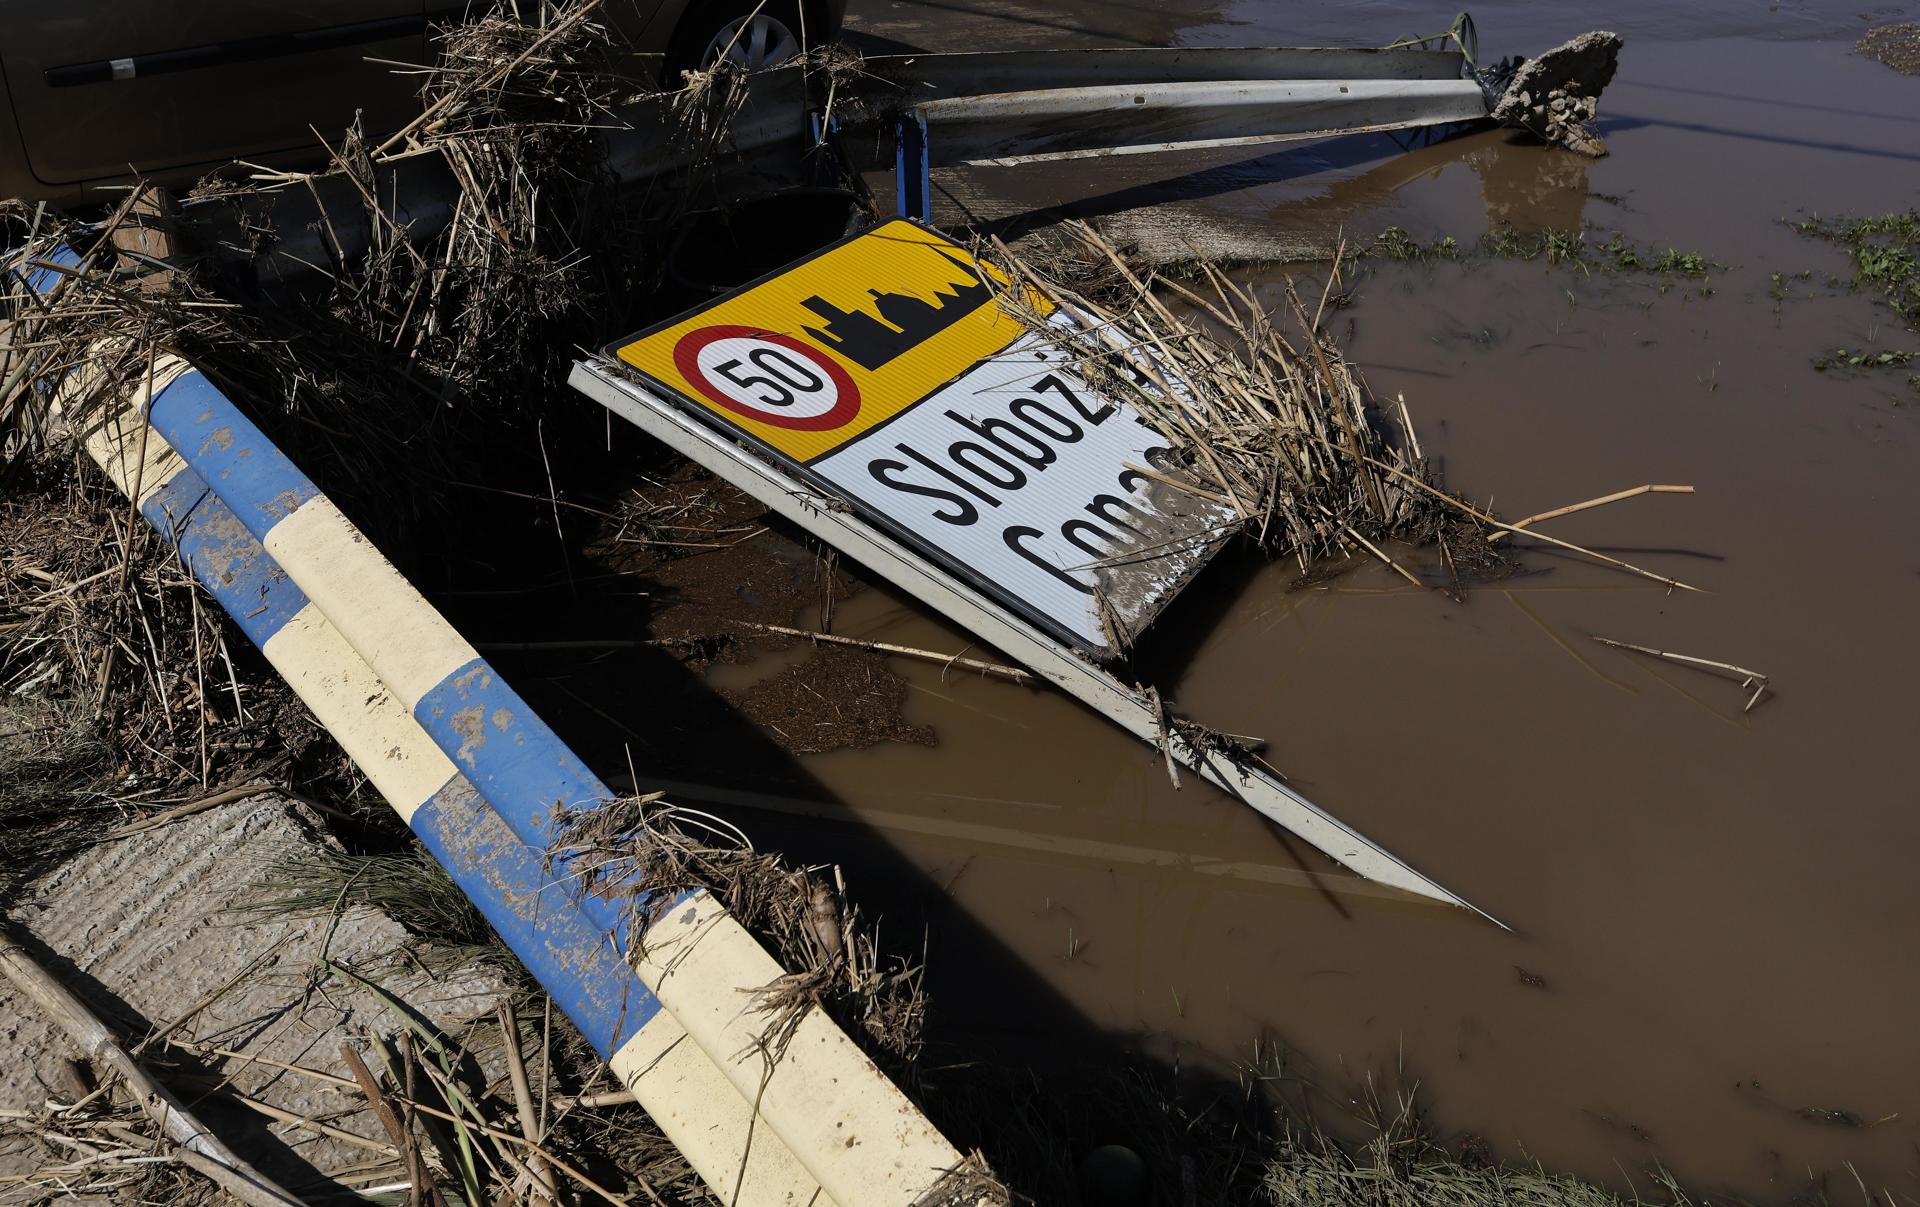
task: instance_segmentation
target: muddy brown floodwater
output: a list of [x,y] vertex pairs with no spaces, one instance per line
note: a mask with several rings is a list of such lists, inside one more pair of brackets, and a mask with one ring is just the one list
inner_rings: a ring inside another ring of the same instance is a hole
[[[1845,1165],[1904,1203],[1920,1193],[1919,964],[1920,794],[1913,771],[1914,685],[1920,682],[1920,403],[1899,375],[1816,374],[1810,358],[1835,347],[1920,345],[1874,300],[1825,287],[1844,259],[1781,224],[1804,211],[1871,213],[1920,203],[1920,84],[1850,53],[1865,21],[1852,10],[1784,3],[1630,8],[1606,17],[1629,38],[1620,76],[1602,102],[1610,158],[1590,163],[1488,132],[1398,157],[1371,143],[1196,167],[1184,220],[1255,239],[1367,238],[1389,224],[1470,243],[1493,226],[1590,225],[1641,244],[1697,252],[1722,265],[1704,283],[1480,259],[1427,266],[1370,261],[1336,327],[1381,396],[1402,394],[1450,485],[1515,517],[1646,482],[1695,484],[1698,495],[1647,497],[1555,522],[1551,531],[1703,587],[1687,595],[1530,547],[1523,576],[1474,590],[1463,606],[1370,566],[1294,593],[1292,564],[1216,567],[1164,619],[1153,672],[1187,712],[1218,728],[1270,738],[1269,758],[1321,805],[1512,925],[1515,933],[1369,889],[1295,849],[1244,808],[1193,782],[1175,792],[1155,754],[1063,697],[894,661],[911,686],[906,720],[937,732],[938,748],[895,744],[804,759],[826,796],[817,803],[744,782],[772,812],[858,815],[1092,1023],[1152,1054],[1231,1069],[1263,1034],[1284,1038],[1333,1086],[1402,1068],[1420,1083],[1443,1130],[1619,1186],[1661,1163],[1690,1185],[1776,1201],[1827,1174],[1837,1195],[1857,1194]],[[1408,5],[1318,6],[1230,4],[1189,21],[1109,4],[1120,32],[1200,43],[1376,42],[1451,18]],[[1169,167],[1130,163],[946,180],[957,198],[1094,199],[1166,179]],[[1033,44],[1074,39],[1007,6],[872,5],[879,36],[926,47],[955,22]],[[945,650],[968,639],[886,592],[872,589],[840,605],[835,631]],[[1022,1005],[966,978],[967,954],[934,935],[941,1012],[987,1033],[1020,1034]],[[1533,51],[1594,23],[1587,6],[1540,4],[1478,12],[1488,52]],[[1595,644],[1597,635],[1738,663],[1770,674],[1777,693],[1747,714],[1739,684]],[[772,660],[715,670],[730,691],[782,669]],[[1775,298],[1770,273],[1813,275]]]

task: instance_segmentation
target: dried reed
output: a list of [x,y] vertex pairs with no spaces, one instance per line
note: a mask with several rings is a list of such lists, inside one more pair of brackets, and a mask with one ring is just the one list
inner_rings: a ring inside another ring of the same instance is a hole
[[764,942],[789,973],[759,991],[757,1007],[769,1017],[763,1033],[773,1059],[807,1007],[818,1003],[889,1072],[908,1073],[921,1048],[926,1012],[920,965],[884,956],[876,931],[863,923],[836,875],[830,884],[819,869],[791,869],[779,856],[756,851],[734,827],[699,811],[669,804],[652,795],[625,798],[564,818],[553,851],[586,891],[630,902],[626,923],[630,948],[644,951],[646,931],[681,893],[703,889],[712,892],[742,924]]
[[1016,251],[997,241],[982,256],[1008,269],[1014,287],[1004,292],[1003,303],[1076,360],[1089,381],[1130,403],[1178,451],[1182,472],[1162,480],[1232,506],[1243,529],[1261,544],[1291,552],[1305,572],[1314,558],[1361,549],[1395,565],[1374,543],[1432,535],[1442,508],[1379,466],[1424,482],[1428,473],[1402,409],[1393,421],[1406,428],[1392,441],[1364,383],[1320,325],[1342,262],[1337,258],[1322,294],[1310,309],[1289,278],[1267,304],[1208,263],[1199,266],[1211,296],[1135,266],[1091,225],[1074,222],[1063,236]]
[[979,255],[1005,268],[1011,282],[1001,301],[1032,328],[1074,358],[1089,381],[1129,403],[1169,442],[1181,462],[1176,476],[1136,467],[1151,476],[1234,508],[1241,529],[1263,546],[1290,554],[1309,576],[1315,559],[1363,554],[1419,587],[1433,586],[1394,559],[1385,545],[1438,543],[1455,598],[1464,578],[1502,578],[1515,568],[1490,541],[1501,534],[1524,535],[1681,591],[1698,588],[1528,527],[1534,523],[1644,493],[1691,493],[1690,487],[1648,486],[1527,518],[1512,525],[1442,489],[1422,449],[1403,398],[1392,410],[1380,405],[1323,325],[1342,278],[1345,248],[1338,250],[1311,308],[1288,277],[1266,303],[1207,261],[1196,261],[1196,287],[1135,266],[1092,226],[1073,221],[1062,236],[1026,243],[1018,253],[997,239]]

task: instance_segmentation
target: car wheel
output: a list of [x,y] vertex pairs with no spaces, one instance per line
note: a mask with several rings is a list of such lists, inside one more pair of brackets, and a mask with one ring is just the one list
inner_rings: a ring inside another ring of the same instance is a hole
[[751,71],[775,66],[799,55],[805,49],[800,32],[804,27],[797,4],[769,0],[763,4],[749,3],[706,8],[696,4],[697,12],[689,12],[676,34],[667,61],[669,83],[675,82],[682,70],[703,70],[723,59]]

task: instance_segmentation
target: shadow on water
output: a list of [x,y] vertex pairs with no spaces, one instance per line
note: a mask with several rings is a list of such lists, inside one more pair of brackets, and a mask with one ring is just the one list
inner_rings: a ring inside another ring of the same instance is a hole
[[1185,670],[1218,627],[1252,587],[1269,573],[1276,556],[1243,541],[1225,548],[1184,593],[1177,597],[1146,635],[1133,654],[1133,671],[1143,682],[1154,684],[1170,701],[1177,701],[1177,692]]
[[1633,82],[1633,88],[1690,97],[1700,97],[1834,115],[1850,119],[1868,118],[1875,121],[1889,121],[1913,124],[1920,123],[1920,116],[1895,114],[1884,111],[1815,104],[1796,99],[1731,92],[1643,80]]
[[1736,128],[1707,122],[1693,122],[1615,112],[1601,117],[1594,123],[1603,137],[1627,130],[1654,128],[1677,131],[1712,139],[1729,139],[1792,148],[1857,155],[1871,158],[1920,163],[1920,152],[1902,151],[1892,146],[1867,144],[1830,139],[1797,137],[1781,133]]
[[[778,851],[792,867],[831,866],[843,870],[853,900],[879,927],[883,951],[905,959],[925,958],[932,1011],[913,1090],[930,1117],[962,1151],[980,1147],[1019,1188],[1048,1204],[1075,1203],[1074,1171],[1085,1153],[1103,1144],[1125,1144],[1146,1156],[1175,1151],[1168,1115],[1107,1091],[1120,1076],[1148,1097],[1226,1113],[1257,1139],[1268,1119],[1230,1078],[1142,1055],[1139,1037],[1108,1032],[1088,1019],[882,833],[871,827],[696,672],[660,647],[489,653],[502,673],[606,781],[642,791],[671,782],[675,801],[704,809],[738,824],[762,850]],[[445,586],[435,601],[474,643],[602,641],[644,637],[650,620],[677,601],[671,587],[655,578],[613,573],[580,552],[601,535],[598,518],[584,511],[563,511],[558,541],[548,500],[484,495],[463,500],[437,551]],[[609,433],[596,409],[583,399],[569,414],[549,417],[545,436],[564,499],[605,509],[637,481],[672,467],[664,449],[620,424]],[[539,453],[523,449],[517,474],[501,473],[494,480],[538,495],[544,488]],[[1219,1198],[1249,1192],[1258,1170],[1223,1171],[1200,1171]],[[1152,1167],[1156,1194],[1176,1195],[1180,1170]],[[757,800],[803,804],[812,819],[742,805]],[[775,539],[801,553],[804,535],[777,528]],[[509,542],[488,536],[502,531],[521,534]]]

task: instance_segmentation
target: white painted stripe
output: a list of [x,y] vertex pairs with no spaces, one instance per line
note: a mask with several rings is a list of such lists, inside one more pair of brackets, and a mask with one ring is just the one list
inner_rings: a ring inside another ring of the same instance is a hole
[[667,1010],[661,1010],[618,1050],[608,1063],[614,1073],[720,1199],[744,1207],[835,1207],[813,1178],[764,1122],[756,1129],[750,1105]]
[[143,505],[185,467],[185,463],[159,433],[147,426],[136,411],[130,409],[120,415],[94,424],[85,432],[84,441],[88,452],[113,480],[123,493],[133,497],[136,505]]
[[[730,1197],[744,1155],[748,1170],[738,1207],[834,1207],[780,1139],[763,1125],[749,1138],[750,1107],[701,1047],[689,1040],[667,1010],[659,1011],[610,1061],[613,1070],[720,1198]],[[268,641],[264,653],[408,825],[418,808],[457,774],[457,768],[380,683],[372,671],[321,612],[311,602]]]
[[920,1111],[817,1006],[808,1008],[770,1076],[757,1043],[771,1020],[755,1008],[755,992],[787,975],[779,964],[711,895],[701,892],[673,909],[646,933],[636,971],[726,1076],[741,1099],[758,1102],[762,1118],[841,1207],[906,1207],[962,1158]]
[[456,767],[390,693],[314,603],[310,602],[267,641],[262,651],[396,811],[410,825],[414,812],[458,773]]
[[325,495],[309,500],[269,530],[262,544],[409,712],[427,692],[479,655]]
[[[123,492],[134,497],[135,505],[142,505],[184,467],[184,462],[166,440],[144,422],[150,390],[143,371],[133,383],[131,397],[117,405],[96,397],[109,383],[95,360],[75,368],[56,391],[54,406],[60,413],[90,415],[79,434],[88,452]],[[172,355],[155,359],[151,393],[157,394],[191,367],[183,360]]]

